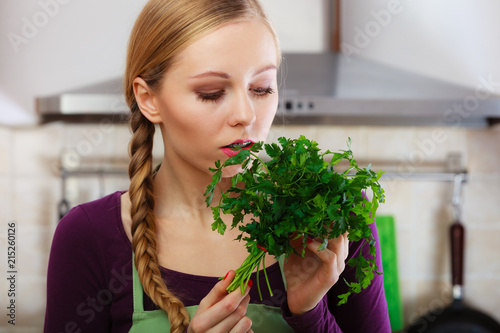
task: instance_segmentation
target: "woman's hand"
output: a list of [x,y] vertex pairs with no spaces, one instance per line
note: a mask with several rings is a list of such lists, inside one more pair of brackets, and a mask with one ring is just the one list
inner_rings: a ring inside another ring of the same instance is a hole
[[250,284],[246,289],[242,296],[239,288],[228,295],[226,289],[233,279],[235,275],[235,271],[230,271],[226,276],[224,280],[218,282],[200,303],[187,329],[188,333],[206,332],[215,333],[219,332],[222,333],[240,333],[253,332],[251,329],[252,322],[246,315],[247,308],[251,297],[248,294],[250,290]]
[[[315,240],[309,239],[308,240],[304,258],[294,254],[291,254],[284,264],[284,272],[286,281],[288,306],[292,314],[299,315],[309,311],[315,307],[328,291],[338,280],[345,267],[345,261],[348,255],[349,245],[347,233],[329,241],[326,250],[317,251],[321,243]],[[292,241],[292,245],[299,253],[302,249],[302,237]]]

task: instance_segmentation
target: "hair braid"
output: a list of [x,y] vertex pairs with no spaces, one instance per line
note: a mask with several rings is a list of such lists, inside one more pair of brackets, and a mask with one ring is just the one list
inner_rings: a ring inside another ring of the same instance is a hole
[[156,228],[154,214],[155,201],[153,191],[152,156],[153,139],[155,130],[154,124],[145,118],[137,108],[131,115],[130,124],[133,134],[130,144],[130,151],[131,159],[129,167],[129,173],[130,181],[129,194],[131,202],[132,234],[132,245],[135,255],[135,263],[141,283],[147,295],[163,310],[167,312],[171,326],[171,332],[178,333],[182,332],[189,323],[189,315],[184,305],[173,293],[169,291],[161,275],[158,262]]

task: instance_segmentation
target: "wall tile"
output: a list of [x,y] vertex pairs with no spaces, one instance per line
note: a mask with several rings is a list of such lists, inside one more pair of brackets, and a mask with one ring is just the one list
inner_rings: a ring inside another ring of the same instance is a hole
[[38,328],[42,330],[45,312],[46,302],[46,279],[44,278],[22,275],[20,272],[18,281],[19,297],[17,298],[18,308],[18,316],[16,326],[27,328]]
[[454,152],[460,152],[465,162],[466,156],[465,132],[461,130],[437,127],[415,128],[407,127],[409,128],[369,128],[367,135],[367,146],[368,156],[373,159],[390,160],[396,162],[395,170],[399,172],[414,172],[425,171],[426,169],[437,170],[444,170],[448,154]]
[[5,333],[41,333],[39,332],[43,331],[43,326],[42,326],[36,327],[38,326],[30,327],[20,327],[17,325],[14,327],[8,327],[2,328],[1,324],[0,327],[0,329],[3,329],[0,332]]
[[26,226],[31,225],[44,226],[48,227],[54,224],[58,221],[58,206],[61,195],[61,190],[60,179],[49,174],[45,178],[33,176],[29,177],[20,177],[15,180],[13,192],[13,198],[14,218],[18,223]]
[[[1,298],[0,296],[0,307],[3,311],[5,309],[4,313],[2,313],[2,319],[0,322],[0,332],[7,332],[8,327],[10,329],[10,325],[6,322],[11,318],[5,317],[4,317],[7,313],[7,307],[10,301],[9,297],[8,296],[8,282],[5,277],[4,279],[4,274],[2,274],[2,279],[0,279],[0,292],[2,296]],[[0,247],[1,245],[4,250],[6,247],[5,239],[1,233],[0,234]],[[14,327],[16,326],[12,327],[11,328],[16,328]]]
[[450,215],[450,211],[452,200],[452,195],[453,187],[451,183],[447,182],[415,181],[413,187],[413,193],[407,198],[415,208],[417,222],[416,223],[419,229],[441,230],[448,227],[453,219]]
[[314,126],[292,125],[273,125],[270,130],[267,138],[267,142],[277,142],[278,138],[283,136],[289,138],[295,139],[302,135],[306,136],[308,139],[315,140],[317,139],[317,135],[318,127]]
[[366,140],[367,159],[387,160],[399,162],[408,160],[408,154],[414,150],[414,146],[413,142],[416,136],[416,129],[412,128],[401,128],[371,127],[367,129]]
[[0,176],[5,176],[10,172],[12,163],[12,130],[6,127],[0,126]]
[[468,306],[474,309],[485,313],[493,318],[500,323],[500,287],[499,289],[500,279],[497,274],[497,276],[493,278],[482,278],[467,280],[464,290],[464,303]]
[[60,157],[62,138],[62,125],[57,123],[38,127],[16,129],[13,133],[14,159],[14,174],[20,176],[44,176],[58,174],[58,165]]
[[63,143],[63,147],[71,149],[81,159],[82,163],[92,161],[93,163],[98,162],[103,159],[110,159],[113,155],[115,151],[114,146],[114,139],[116,124],[102,123],[94,123],[92,124],[69,124],[65,125]]
[[[114,149],[115,153],[118,157],[122,157],[127,160],[129,159],[129,155],[128,150],[130,140],[132,136],[131,130],[129,129],[128,124],[121,124],[116,126],[114,132]],[[154,145],[161,145],[161,143],[156,140],[158,137],[155,136],[155,139]]]
[[102,179],[97,176],[77,178],[72,178],[68,183],[67,199],[71,207],[87,202],[95,200],[107,195],[116,191],[128,190],[129,184],[128,176],[125,173],[124,176],[103,177]]
[[117,176],[100,178],[94,176],[90,177],[74,178],[68,181],[67,192],[67,199],[71,207],[84,203],[98,199],[114,192],[128,190],[129,184],[128,176],[125,173],[124,176]]
[[465,269],[466,275],[469,274],[473,275],[477,274],[482,275],[491,275],[500,276],[500,261],[499,257],[500,249],[500,228],[496,230],[488,230],[466,229],[465,248]]
[[337,151],[347,149],[347,143],[348,138],[351,138],[352,142],[351,148],[355,159],[360,161],[360,165],[362,160],[366,160],[366,132],[363,127],[342,127],[318,127],[318,131],[316,136],[316,140],[322,149],[329,149],[333,151]]
[[[13,202],[12,193],[12,184],[13,182],[12,177],[6,176],[0,176],[0,223],[6,222],[14,218],[12,206]],[[0,233],[4,231],[2,230]]]
[[126,177],[115,177],[106,179],[104,183],[104,189],[106,194],[112,193],[116,191],[119,191],[128,190],[129,186],[129,181],[128,176],[124,176]]
[[33,226],[18,224],[18,230],[17,241],[18,245],[17,250],[17,262],[18,268],[23,277],[26,276],[35,276],[42,277],[46,276],[47,272],[48,259],[53,235],[52,228],[41,226]]
[[470,172],[477,173],[494,173],[499,174],[500,172],[499,168],[500,164],[500,131],[496,130],[470,130],[467,135],[467,146],[469,153],[468,168]]
[[415,210],[414,205],[411,204],[414,190],[414,184],[408,181],[394,180],[392,181],[384,180],[380,182],[385,192],[385,203],[380,204],[377,213],[379,215],[391,215],[395,218],[395,222],[398,229],[403,229],[405,230],[412,229],[416,221],[417,212]]
[[411,230],[397,230],[396,241],[397,245],[398,257],[398,271],[400,279],[413,279],[416,277],[417,273],[415,262],[416,258],[415,232]]
[[435,161],[438,165],[445,161],[450,153],[454,153],[456,152],[461,154],[464,162],[467,160],[467,149],[466,140],[467,134],[466,130],[458,128],[440,127],[427,127],[416,130],[416,136],[413,142],[415,149],[425,154],[426,161]]
[[487,177],[481,177],[476,174],[471,174],[468,182],[466,182],[463,188],[463,221],[469,229],[478,228],[491,228],[500,229],[500,211],[499,207],[500,189],[500,169],[497,174]]
[[428,229],[417,226],[414,235],[414,241],[416,244],[416,255],[412,261],[415,266],[417,276],[422,279],[443,278],[450,282],[450,278],[449,274],[450,270],[450,246],[448,234],[449,234],[448,229],[445,225],[440,228]]
[[67,187],[67,196],[66,200],[68,201],[71,207],[100,198],[106,194],[105,190],[105,186],[104,179],[101,181],[98,177],[94,176],[87,177],[75,177],[68,180]]
[[[5,276],[1,279],[0,286],[0,290],[2,294],[0,298],[0,306],[4,311],[2,317],[4,318],[0,322],[0,332],[19,332],[21,328],[31,328],[36,329],[40,332],[42,328],[43,319],[42,314],[45,307],[45,278],[38,275],[34,278],[29,271],[25,270],[26,265],[20,264],[23,256],[20,252],[23,246],[29,242],[23,242],[23,238],[19,232],[17,232],[16,243],[16,265],[15,269],[17,273],[13,274],[15,278],[15,286],[12,290],[9,282],[6,277],[12,275],[5,272]],[[10,303],[11,299],[15,301],[15,326],[8,324],[9,317],[5,316],[8,312],[7,307]],[[0,233],[0,245],[4,249],[8,248],[4,235]],[[7,294],[11,292],[15,292],[12,297]]]

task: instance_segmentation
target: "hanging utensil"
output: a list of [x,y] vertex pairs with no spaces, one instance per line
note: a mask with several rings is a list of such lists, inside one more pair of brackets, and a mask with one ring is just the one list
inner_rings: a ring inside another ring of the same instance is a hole
[[63,168],[63,170],[61,170],[61,182],[62,196],[61,200],[58,205],[58,208],[59,220],[63,218],[69,211],[70,209],[70,205],[68,201],[66,199],[66,172]]
[[454,222],[450,228],[451,252],[452,286],[453,301],[449,306],[443,309],[435,310],[425,315],[416,321],[407,329],[406,333],[500,333],[500,324],[486,314],[468,307],[463,302],[463,273],[465,228],[461,222],[461,188],[464,180],[463,176],[457,174],[455,178],[453,192],[452,204],[454,208]]

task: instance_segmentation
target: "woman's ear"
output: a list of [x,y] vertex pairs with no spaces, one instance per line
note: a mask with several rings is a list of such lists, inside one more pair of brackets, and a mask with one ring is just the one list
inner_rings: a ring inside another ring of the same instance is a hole
[[137,76],[133,81],[133,89],[137,104],[141,112],[147,119],[153,123],[161,123],[161,117],[158,106],[157,106],[154,93],[143,79]]

